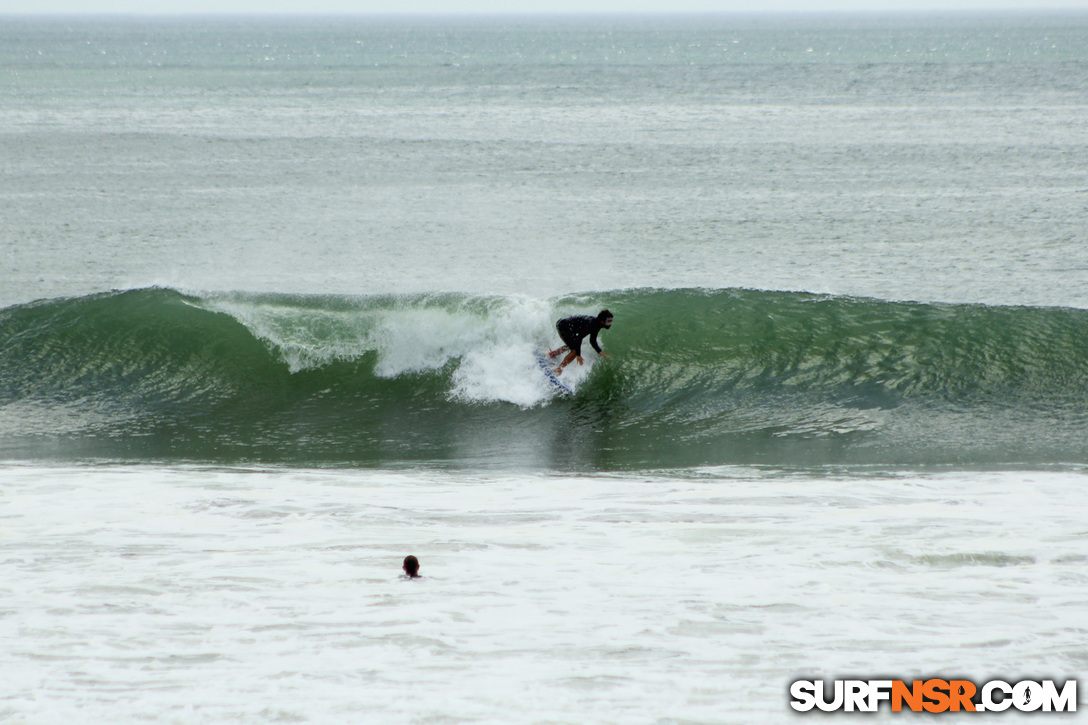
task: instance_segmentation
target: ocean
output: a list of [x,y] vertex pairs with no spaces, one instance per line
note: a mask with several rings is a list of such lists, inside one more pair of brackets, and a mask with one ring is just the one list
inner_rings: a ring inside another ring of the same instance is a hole
[[[1088,14],[142,18],[0,16],[0,674],[0,722],[784,723],[806,718],[790,706],[794,680],[878,679],[1071,680],[1088,670]],[[563,372],[573,396],[556,390],[538,368],[537,353],[559,345],[555,320],[606,308],[616,317],[596,352]],[[1069,720],[1020,710],[973,717],[974,721]],[[400,576],[406,554],[420,558],[422,579]],[[883,706],[876,721],[918,718]]]

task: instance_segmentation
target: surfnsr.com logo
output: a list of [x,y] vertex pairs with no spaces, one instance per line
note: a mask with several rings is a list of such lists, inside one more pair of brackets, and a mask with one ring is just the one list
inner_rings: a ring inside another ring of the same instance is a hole
[[887,702],[892,712],[910,711],[935,713],[952,712],[1001,712],[1011,709],[1022,712],[1077,712],[1077,680],[1071,679],[1059,686],[1052,680],[1009,682],[994,679],[979,686],[969,680],[947,680],[932,678],[924,680],[836,680],[826,685],[823,680],[797,680],[790,685],[791,707],[800,712],[819,711],[877,712],[883,702]]

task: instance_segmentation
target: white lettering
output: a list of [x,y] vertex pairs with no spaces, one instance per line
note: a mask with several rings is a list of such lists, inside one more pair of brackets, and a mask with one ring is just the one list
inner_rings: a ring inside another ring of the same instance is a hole
[[842,706],[844,699],[844,694],[843,681],[839,680],[834,681],[834,698],[830,703],[825,700],[825,689],[823,680],[817,680],[815,684],[817,685],[816,694],[816,704],[819,709],[825,712],[832,712],[838,709]]
[[1013,702],[1017,709],[1023,712],[1030,712],[1038,710],[1042,705],[1042,688],[1038,683],[1030,681],[1023,681],[1018,683],[1013,689]]
[[1070,680],[1065,683],[1062,690],[1059,694],[1053,681],[1047,680],[1042,682],[1044,702],[1044,711],[1050,712],[1052,707],[1056,712],[1075,712],[1077,703],[1077,680]]
[[875,712],[879,710],[879,703],[882,701],[890,701],[893,682],[890,680],[873,680],[869,682],[870,688],[868,702],[868,711]]
[[[1007,682],[996,680],[987,683],[982,689],[981,698],[986,711],[994,711],[999,712],[1007,710],[1012,704],[1012,700],[1013,688]],[[998,701],[993,700],[993,694],[995,690],[1000,691],[1003,695],[1002,699]]]
[[802,712],[808,712],[816,705],[815,690],[815,684],[811,681],[798,680],[791,684],[790,692],[793,698],[790,704],[796,710]]
[[867,702],[869,687],[866,681],[860,680],[847,680],[845,683],[845,711],[850,712],[859,711],[863,712],[868,711]]

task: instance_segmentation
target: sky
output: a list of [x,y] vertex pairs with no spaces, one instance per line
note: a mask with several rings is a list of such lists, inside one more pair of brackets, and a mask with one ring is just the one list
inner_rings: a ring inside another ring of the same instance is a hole
[[1029,11],[1056,9],[1088,11],[1088,0],[0,0],[0,14],[65,14],[114,13],[133,14],[252,13],[422,14],[563,13],[645,13],[768,12],[906,12],[1014,10]]

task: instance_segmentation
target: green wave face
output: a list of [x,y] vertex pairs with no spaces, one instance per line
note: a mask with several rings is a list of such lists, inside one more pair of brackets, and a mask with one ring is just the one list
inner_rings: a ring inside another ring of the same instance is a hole
[[[241,294],[189,295],[162,288],[23,304],[0,312],[0,455],[10,458],[105,458],[355,465],[418,465],[622,469],[758,463],[793,466],[836,464],[963,465],[1088,462],[1085,412],[1088,408],[1088,310],[934,305],[747,290],[629,290],[550,300],[452,295],[347,298]],[[606,306],[615,313],[615,325],[599,338],[611,359],[598,358],[585,346],[586,365],[563,373],[576,395],[560,396],[538,370],[536,352],[559,344],[553,322],[564,314],[596,312]]]

